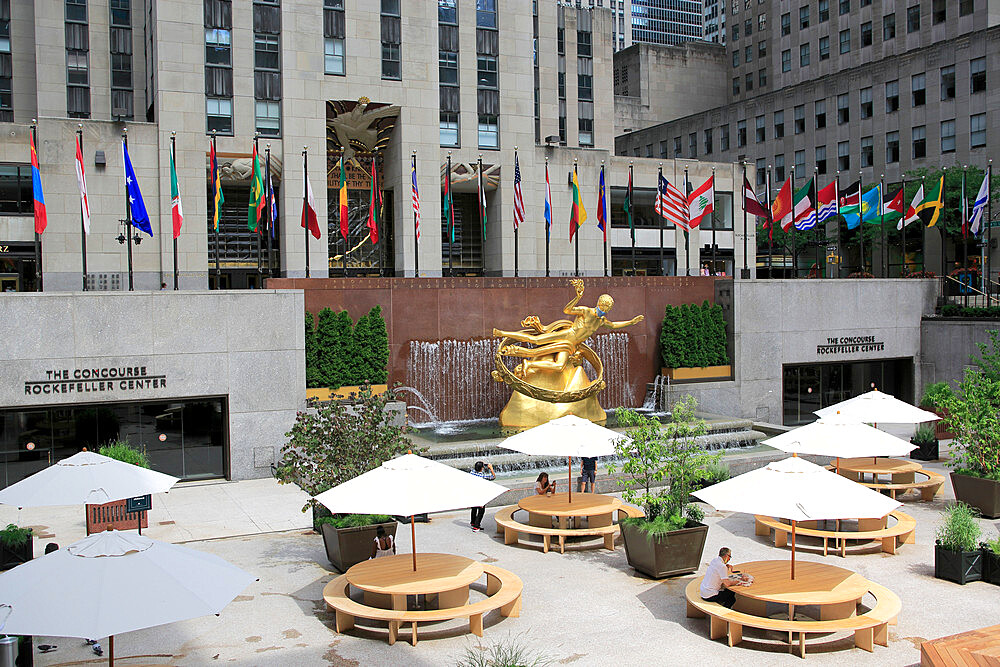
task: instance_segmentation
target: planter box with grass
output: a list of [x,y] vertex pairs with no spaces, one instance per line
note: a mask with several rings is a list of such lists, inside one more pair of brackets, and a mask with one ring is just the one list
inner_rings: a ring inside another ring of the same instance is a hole
[[389,517],[370,517],[366,515],[351,515],[347,517],[321,520],[319,526],[323,539],[328,560],[339,572],[344,572],[352,566],[369,559],[378,526],[382,526],[387,534],[395,538],[397,523]]
[[935,577],[941,579],[955,582],[963,585],[971,581],[978,581],[982,579],[983,562],[981,550],[963,551],[954,551],[946,549],[939,545],[935,545]]
[[955,494],[956,500],[976,508],[985,518],[1000,518],[1000,482],[990,479],[952,472],[950,476]]
[[981,528],[976,517],[976,510],[958,501],[944,510],[943,514],[944,520],[935,533],[936,540],[934,557],[935,577],[955,582],[963,585],[970,581],[980,581],[983,573],[983,555],[979,543]]
[[909,442],[917,447],[910,452],[910,458],[915,460],[928,461],[936,461],[939,457],[939,442],[932,427],[927,426],[918,428]]
[[1000,540],[998,540],[993,548],[988,544],[983,546],[981,550],[982,554],[982,580],[995,585],[1000,585]]
[[31,528],[21,528],[11,523],[4,529],[0,531],[0,570],[7,570],[29,561],[33,558],[33,537]]
[[652,578],[657,579],[695,572],[699,568],[707,537],[708,526],[697,522],[689,521],[685,528],[658,535],[646,532],[633,522],[627,520],[621,527],[627,561],[634,569]]

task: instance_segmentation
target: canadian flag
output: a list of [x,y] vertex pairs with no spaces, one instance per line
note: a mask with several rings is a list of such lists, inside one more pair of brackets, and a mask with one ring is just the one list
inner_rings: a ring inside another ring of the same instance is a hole
[[301,227],[306,228],[307,226],[314,238],[320,239],[320,232],[313,193],[309,180],[306,178],[304,184],[304,201],[301,218]]

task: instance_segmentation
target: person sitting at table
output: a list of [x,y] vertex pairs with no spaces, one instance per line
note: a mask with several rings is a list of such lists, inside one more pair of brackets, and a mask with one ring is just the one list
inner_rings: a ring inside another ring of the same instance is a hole
[[393,536],[386,534],[384,527],[380,524],[376,530],[376,536],[373,541],[370,559],[375,559],[397,554]]
[[538,495],[556,494],[556,482],[549,482],[549,474],[544,472],[539,474],[536,480],[535,493]]
[[711,560],[705,575],[700,586],[700,594],[703,600],[711,602],[716,602],[728,608],[732,608],[736,600],[736,594],[728,588],[743,585],[742,581],[738,579],[729,579],[734,570],[728,564],[731,559],[731,550],[727,547],[722,547],[719,552],[719,556]]

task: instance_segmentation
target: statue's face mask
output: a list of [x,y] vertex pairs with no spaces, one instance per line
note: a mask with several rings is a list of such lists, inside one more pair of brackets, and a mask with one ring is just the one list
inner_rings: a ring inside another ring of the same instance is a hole
[[601,318],[603,318],[608,314],[599,307],[595,307],[595,308],[597,315]]

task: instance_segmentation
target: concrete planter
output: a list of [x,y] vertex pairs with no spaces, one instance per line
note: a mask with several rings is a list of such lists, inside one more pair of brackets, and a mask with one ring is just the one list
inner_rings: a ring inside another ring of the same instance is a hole
[[982,557],[982,580],[996,585],[1000,585],[1000,555],[995,554],[988,546],[981,549]]
[[957,552],[945,549],[939,545],[935,545],[935,577],[963,585],[971,581],[978,581],[982,579],[983,561],[981,550]]
[[950,476],[955,494],[957,500],[967,504],[979,510],[985,518],[1000,518],[1000,482],[992,480],[952,472]]
[[700,565],[708,530],[707,525],[690,521],[686,528],[659,536],[651,536],[630,523],[622,523],[621,528],[628,563],[636,570],[652,578],[656,579],[695,572]]
[[321,524],[321,531],[328,560],[339,572],[344,572],[352,566],[370,558],[372,545],[376,535],[377,526],[382,525],[387,535],[395,537],[397,525],[394,521],[369,526],[342,528],[336,528],[328,523]]
[[[306,389],[306,394],[307,398],[314,398],[321,401],[336,400],[341,400],[350,398],[351,394],[358,394],[360,391],[360,386],[350,385],[346,385],[336,389],[326,388],[310,388]],[[371,386],[372,395],[380,395],[385,393],[388,388],[388,384],[376,384]]]
[[721,366],[715,366],[691,368],[661,368],[661,374],[675,381],[697,381],[730,379],[732,376],[732,369],[731,365],[723,365]]
[[9,548],[0,544],[0,570],[7,570],[29,561],[33,558],[33,535],[30,535],[25,544],[17,548]]

